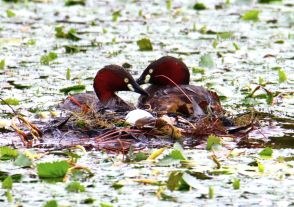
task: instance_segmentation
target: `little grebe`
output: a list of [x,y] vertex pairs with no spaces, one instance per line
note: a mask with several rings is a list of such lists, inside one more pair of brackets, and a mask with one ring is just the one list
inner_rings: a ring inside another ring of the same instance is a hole
[[125,111],[135,109],[135,107],[125,102],[119,97],[114,92],[121,91],[131,91],[136,92],[143,95],[148,95],[136,82],[129,72],[120,66],[116,65],[107,65],[102,69],[97,72],[93,85],[96,95],[93,93],[87,93],[77,94],[67,98],[61,106],[61,108],[71,111],[81,111],[81,106],[93,106],[95,110],[108,109],[115,111]]
[[139,99],[139,107],[149,106],[154,111],[166,113],[180,113],[186,115],[201,116],[212,113],[216,115],[221,114],[223,112],[218,95],[214,92],[208,90],[200,86],[189,85],[190,73],[185,63],[178,59],[170,56],[165,56],[151,63],[144,71],[137,81],[138,84],[150,83],[151,85],[146,90],[149,96],[142,95]]

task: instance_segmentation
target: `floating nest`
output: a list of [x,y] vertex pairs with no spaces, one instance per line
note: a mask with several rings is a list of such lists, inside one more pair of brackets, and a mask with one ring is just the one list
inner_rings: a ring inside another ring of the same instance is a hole
[[[72,112],[65,117],[58,118],[48,123],[41,122],[31,123],[21,116],[16,116],[13,120],[12,127],[20,137],[23,144],[27,147],[33,147],[57,149],[69,148],[78,145],[80,145],[88,149],[103,150],[109,152],[116,152],[127,153],[131,147],[135,151],[140,150],[145,148],[156,147],[156,148],[170,146],[175,142],[181,142],[186,148],[203,147],[209,135],[215,135],[228,140],[233,140],[234,146],[238,146],[238,143],[242,143],[242,146],[254,145],[248,141],[248,133],[257,126],[257,118],[254,112],[251,112],[236,116],[221,116],[207,115],[203,117],[198,117],[188,118],[178,114],[172,114],[159,116],[153,113],[153,117],[138,119],[135,123],[131,125],[126,122],[125,117],[126,113],[121,113],[105,111],[98,112],[89,107],[86,111],[76,112]],[[22,124],[15,124],[18,122]]]

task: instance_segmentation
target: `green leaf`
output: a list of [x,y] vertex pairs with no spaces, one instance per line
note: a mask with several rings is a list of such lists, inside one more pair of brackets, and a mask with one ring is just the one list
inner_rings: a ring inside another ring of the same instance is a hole
[[229,39],[233,37],[234,35],[234,33],[230,32],[220,32],[218,33],[217,34],[217,38],[220,39]]
[[42,56],[41,55],[40,62],[41,64],[45,65],[49,65],[49,63],[58,58],[58,55],[57,54],[53,52],[49,52],[49,53]]
[[218,137],[214,135],[210,135],[208,138],[206,148],[206,150],[211,150],[213,147],[213,145],[220,145],[221,143],[221,139]]
[[13,186],[13,181],[11,177],[12,176],[8,176],[2,183],[2,188],[5,189],[11,190]]
[[35,45],[36,44],[36,40],[32,39],[30,40],[25,44],[30,45]]
[[264,3],[262,4],[271,3],[282,2],[282,0],[258,0],[258,3]]
[[210,68],[214,68],[215,67],[215,63],[214,63],[213,59],[210,54],[205,54],[200,57],[200,61],[199,65],[202,67]]
[[180,160],[187,160],[186,156],[184,154],[184,150],[180,144],[176,142],[173,147],[174,148],[171,152],[170,155],[173,159]]
[[16,15],[12,10],[8,9],[7,11],[6,9],[6,13],[7,17],[12,18],[10,17],[15,17]]
[[113,207],[113,205],[108,203],[102,202],[101,204],[100,202],[100,207]]
[[2,100],[1,99],[0,104],[5,105],[5,104],[12,105],[19,105],[20,103],[20,101],[18,99],[14,98],[8,98],[4,100]]
[[67,68],[66,75],[66,80],[70,80],[71,78],[71,72],[70,68]]
[[205,68],[197,67],[196,67],[192,68],[193,75],[194,74],[200,73],[201,74],[205,74]]
[[150,39],[146,38],[142,38],[144,39],[141,39],[137,41],[137,45],[139,46],[139,50],[142,51],[152,51],[153,49],[152,43],[151,43]]
[[139,162],[147,159],[148,157],[149,156],[145,153],[143,152],[139,152],[134,155],[135,157],[134,156],[134,161]]
[[214,197],[214,190],[213,186],[209,186],[209,194],[208,192],[209,196],[209,199],[213,199]]
[[284,70],[283,69],[279,69],[278,71],[279,79],[279,83],[282,83],[287,81],[287,79],[288,79],[286,74]]
[[22,167],[28,167],[32,166],[33,163],[31,159],[25,155],[24,154],[20,154],[16,159],[14,163],[14,165]]
[[167,155],[162,158],[157,164],[159,166],[168,166],[173,164],[180,163],[180,161],[187,160],[186,155],[185,157],[184,152],[182,146],[178,143],[175,143],[174,145],[174,149]]
[[77,85],[76,85],[60,89],[60,92],[64,92],[62,93],[67,94],[72,91],[79,92],[85,90],[85,85],[81,84]]
[[112,184],[112,187],[116,190],[120,189],[125,186],[123,184],[119,182],[116,182]]
[[240,189],[240,179],[234,179],[233,184],[233,189],[237,190]]
[[212,48],[216,48],[218,44],[218,40],[215,39],[213,42],[212,46],[214,47]]
[[69,29],[67,33],[66,31],[65,33],[64,28],[63,26],[56,26],[55,29],[55,35],[57,38],[61,38],[68,39],[75,41],[79,41],[81,38],[77,36],[77,33],[75,29],[73,28]]
[[40,163],[37,165],[37,169],[38,175],[40,178],[63,178],[66,174],[68,170],[70,167],[69,163],[65,161],[57,161],[55,162],[50,162]]
[[258,162],[257,163],[258,169],[260,173],[263,173],[265,169],[264,165],[262,163]]
[[87,198],[85,199],[80,203],[83,204],[93,204],[95,201],[95,199],[91,198]]
[[172,0],[167,0],[166,3],[166,7],[169,11],[172,7]]
[[0,62],[0,70],[4,70],[5,66],[5,59],[2,59]]
[[208,8],[206,7],[205,4],[198,2],[194,4],[193,9],[196,10],[204,10]]
[[65,6],[71,6],[78,5],[85,6],[86,4],[86,0],[65,0]]
[[45,205],[42,207],[58,207],[58,204],[56,200],[49,200],[51,201],[47,201]]
[[85,52],[88,50],[86,49],[78,46],[64,45],[65,51],[66,53],[71,54],[81,52]]
[[115,11],[112,13],[112,19],[115,23],[121,15],[121,11],[119,10]]
[[259,16],[260,12],[259,10],[252,10],[250,11],[249,11],[243,14],[242,19],[242,20],[247,21],[257,21],[259,20]]
[[85,187],[78,182],[72,182],[68,184],[66,188],[67,191],[70,192],[77,192],[75,193],[81,192],[85,192]]
[[177,190],[181,189],[180,188],[184,189],[185,187],[183,188],[180,186],[184,185],[182,177],[183,177],[183,172],[179,171],[173,171],[169,176],[169,177],[167,181],[167,188],[172,191]]
[[188,171],[186,172],[188,173],[192,176],[198,179],[203,180],[208,180],[213,178],[209,176],[202,172]]
[[8,160],[16,158],[18,155],[18,151],[7,146],[2,146],[4,147],[0,147],[0,160]]
[[240,50],[240,48],[236,42],[233,42],[233,47],[234,45],[235,50]]
[[5,193],[5,195],[9,203],[12,203],[13,201],[13,197],[10,191],[11,190],[7,190]]
[[260,152],[259,153],[260,156],[263,157],[272,157],[273,152],[272,148],[268,147],[267,147]]

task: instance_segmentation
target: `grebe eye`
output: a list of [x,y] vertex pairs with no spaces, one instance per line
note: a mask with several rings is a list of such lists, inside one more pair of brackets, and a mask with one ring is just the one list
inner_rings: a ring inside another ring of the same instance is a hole
[[131,91],[135,91],[132,85],[131,84],[127,84],[128,89]]
[[149,73],[148,76],[147,74],[144,80],[144,83],[149,83],[151,76]]
[[149,69],[149,74],[152,74],[153,73],[153,69]]
[[128,83],[129,81],[128,77],[127,79],[126,77],[124,80],[125,83]]

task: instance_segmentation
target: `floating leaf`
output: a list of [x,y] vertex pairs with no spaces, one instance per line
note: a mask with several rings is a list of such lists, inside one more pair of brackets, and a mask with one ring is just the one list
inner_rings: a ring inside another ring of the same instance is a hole
[[167,0],[166,3],[166,7],[169,11],[172,7],[172,0]]
[[201,74],[205,74],[205,68],[198,67],[194,67],[192,70],[193,73],[195,74],[200,73]]
[[49,52],[51,53],[41,56],[40,60],[41,64],[45,65],[49,65],[50,62],[56,59],[57,59],[58,55],[55,53],[53,52]]
[[72,91],[79,92],[85,90],[85,85],[79,84],[80,85],[76,85],[60,89],[60,92],[62,92],[67,95],[68,93]]
[[111,204],[102,202],[101,204],[100,202],[100,207],[115,207]]
[[218,44],[218,40],[215,39],[213,42],[212,46],[214,47],[212,48],[216,48]]
[[233,42],[233,47],[234,45],[235,50],[240,50],[240,48],[236,42]]
[[81,38],[77,36],[77,33],[75,29],[73,28],[69,29],[67,33],[66,31],[65,33],[64,28],[63,26],[56,26],[55,29],[55,36],[58,38],[62,38],[69,39],[75,41],[77,41],[81,39]]
[[144,39],[141,39],[137,41],[137,45],[139,46],[139,50],[142,51],[152,51],[153,49],[152,43],[151,43],[150,39],[146,38],[142,38]]
[[70,68],[67,68],[66,75],[66,80],[70,80],[71,78],[71,72]]
[[66,174],[70,166],[67,161],[58,161],[54,162],[50,162],[40,163],[37,165],[38,176],[41,178],[63,178]]
[[115,11],[112,13],[112,20],[116,22],[121,15],[121,11],[119,10]]
[[233,189],[237,190],[240,189],[240,179],[234,179],[233,184]]
[[259,10],[253,10],[249,11],[244,14],[243,13],[242,20],[247,21],[257,21],[259,20],[259,16],[260,12]]
[[210,54],[205,54],[200,57],[200,61],[199,65],[202,67],[210,68],[214,68],[215,67],[215,63],[214,63],[213,59]]
[[272,157],[273,152],[272,148],[268,147],[267,147],[260,152],[259,153],[260,156],[263,157]]
[[78,5],[85,6],[86,4],[86,0],[66,0],[65,2],[65,6],[71,6]]
[[146,153],[142,152],[139,152],[135,154],[134,161],[139,162],[147,159],[148,157]]
[[284,44],[285,41],[283,40],[278,40],[273,43],[280,44]]
[[58,207],[58,204],[56,200],[49,200],[51,201],[47,201],[45,205],[42,207]]
[[220,39],[229,39],[233,37],[234,35],[234,33],[230,32],[220,32],[218,33],[217,34],[217,38]]
[[11,177],[12,176],[8,176],[2,183],[2,188],[5,189],[11,190],[13,186],[13,181]]
[[167,155],[162,158],[157,164],[159,166],[166,166],[174,164],[181,162],[179,161],[187,160],[186,155],[185,157],[183,149],[179,143],[175,143],[174,145],[174,149]]
[[13,201],[13,197],[10,191],[11,190],[7,190],[5,193],[5,195],[9,203],[12,203]]
[[20,103],[20,101],[18,99],[14,98],[8,98],[4,100],[2,100],[1,99],[0,104],[5,105],[5,104],[12,105],[19,105]]
[[27,42],[25,43],[28,45],[35,45],[36,44],[36,40],[32,39]]
[[3,58],[0,62],[0,70],[4,70],[5,66],[5,60]]
[[258,3],[265,3],[263,4],[268,3],[282,2],[282,0],[258,0]]
[[221,139],[218,137],[214,135],[210,135],[208,138],[206,148],[206,150],[211,150],[213,147],[213,145],[220,145],[221,143]]
[[279,69],[278,71],[279,79],[279,83],[282,83],[287,81],[287,79],[288,79],[286,74],[284,70],[283,69]]
[[172,171],[170,175],[167,182],[167,188],[172,191],[177,190],[182,191],[186,191],[190,189],[190,187],[183,179],[183,172],[179,171]]
[[63,47],[65,48],[65,52],[69,54],[71,54],[81,52],[85,52],[88,50],[86,49],[78,46],[74,46],[66,45]]
[[7,17],[12,18],[10,17],[15,17],[16,15],[12,10],[8,9],[7,11],[6,9],[6,13]]
[[213,199],[214,197],[214,188],[211,186],[209,186],[209,194],[208,192],[209,196],[209,199]]
[[114,182],[116,183],[112,184],[112,186],[115,190],[122,189],[120,188],[125,187],[123,186],[125,185],[120,182]]
[[194,4],[193,9],[196,10],[204,10],[208,8],[206,7],[205,4],[198,2]]
[[85,187],[81,184],[78,182],[72,182],[68,184],[66,188],[67,191],[70,192],[77,192],[75,193],[81,192],[85,192]]
[[85,199],[80,203],[83,204],[93,204],[95,201],[95,199],[91,198],[87,198]]
[[12,85],[17,89],[28,89],[32,87],[33,86],[28,83],[14,82],[10,84]]
[[4,147],[0,147],[0,160],[8,160],[16,158],[18,155],[18,151],[7,146],[2,146]]
[[32,166],[33,163],[31,159],[25,155],[24,154],[20,154],[16,159],[14,163],[14,165],[21,167],[28,167]]

